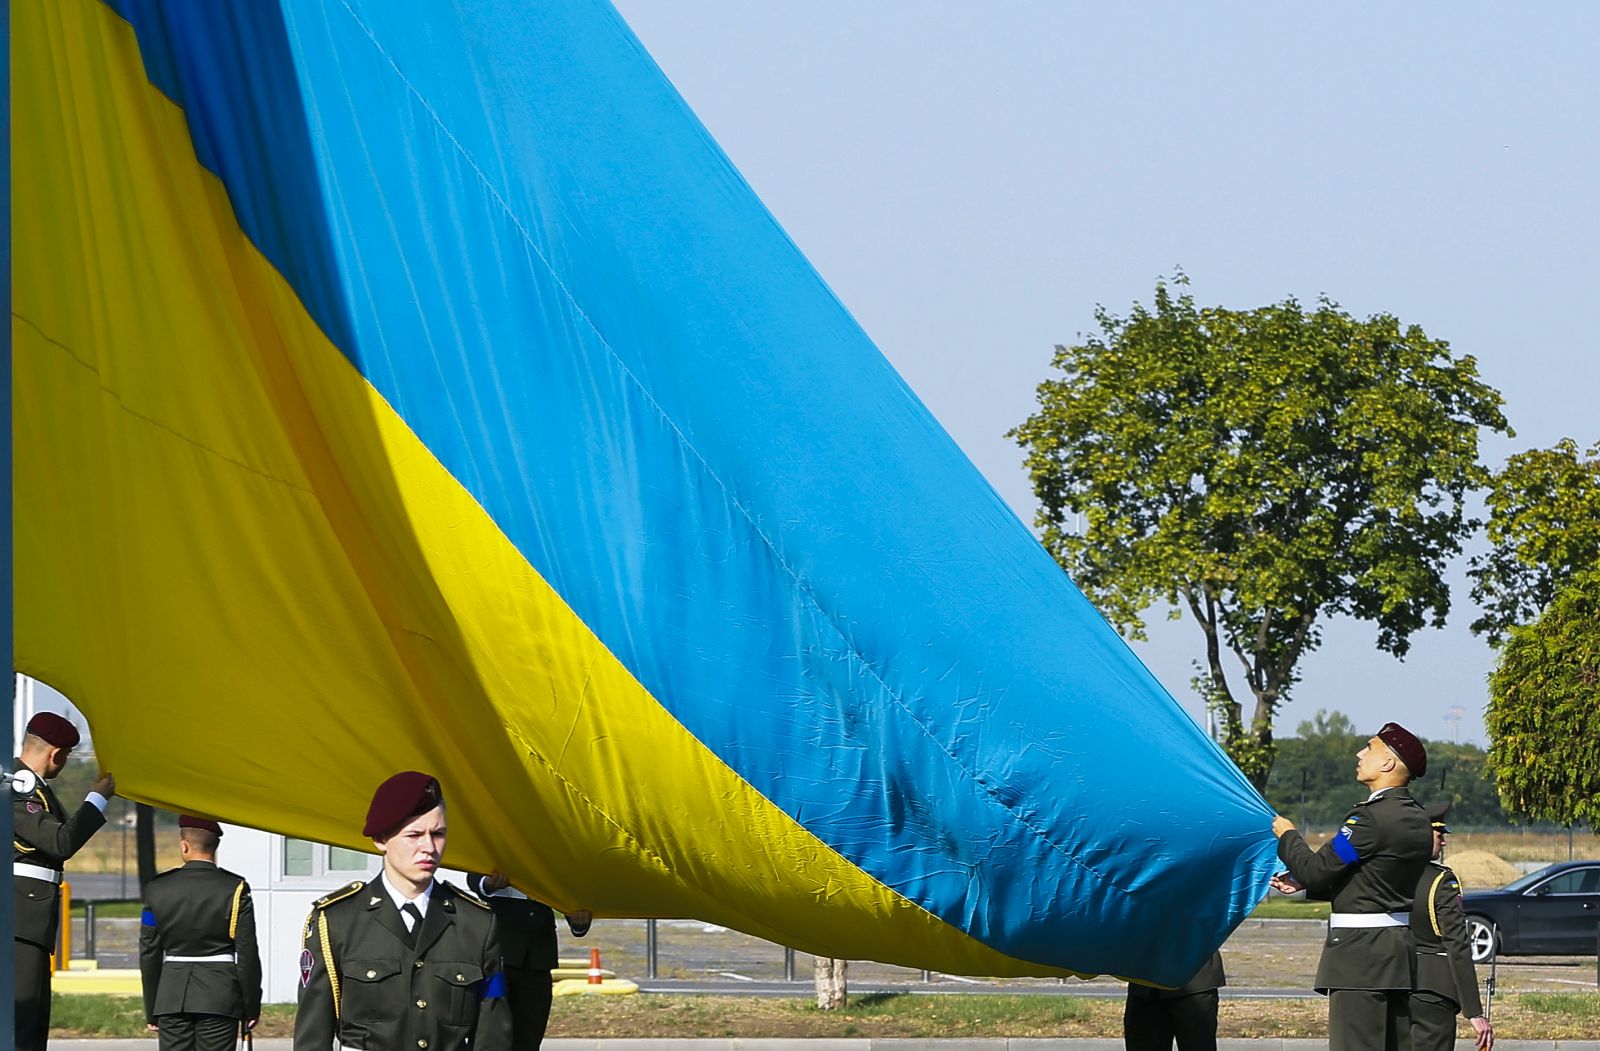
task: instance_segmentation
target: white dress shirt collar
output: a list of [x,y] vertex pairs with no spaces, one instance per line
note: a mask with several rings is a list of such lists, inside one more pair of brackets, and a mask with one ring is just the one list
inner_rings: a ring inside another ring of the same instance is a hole
[[421,915],[426,916],[435,883],[431,880],[426,888],[414,898],[408,898],[388,880],[386,871],[379,874],[381,883],[397,910],[408,902],[416,906]]

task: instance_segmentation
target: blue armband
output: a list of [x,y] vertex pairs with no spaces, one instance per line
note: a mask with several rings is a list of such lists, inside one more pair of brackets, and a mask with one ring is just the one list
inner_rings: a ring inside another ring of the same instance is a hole
[[494,999],[502,999],[506,996],[507,984],[503,973],[495,973],[486,982],[483,988],[482,1000]]
[[153,927],[157,926],[155,914],[147,908],[142,910],[141,917],[141,926],[148,927]]
[[1359,854],[1350,837],[1350,829],[1348,825],[1341,828],[1338,833],[1330,842],[1331,848],[1335,854],[1346,864],[1354,863],[1359,860]]

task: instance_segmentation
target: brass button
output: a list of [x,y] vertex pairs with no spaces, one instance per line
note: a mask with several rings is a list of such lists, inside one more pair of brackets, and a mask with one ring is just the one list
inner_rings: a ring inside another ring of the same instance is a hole
[[427,1006],[427,1001],[422,999],[416,1000],[416,1006],[420,1009],[425,1009]]
[[366,977],[369,979],[375,978],[377,971],[370,969],[366,973]]
[[414,962],[414,967],[419,969],[423,967],[424,961],[420,959]]
[[459,973],[455,976],[457,981],[464,981],[464,975]]
[[418,1047],[424,1049],[425,1049],[429,1046],[429,1042],[426,1038],[422,1038],[417,1041]]

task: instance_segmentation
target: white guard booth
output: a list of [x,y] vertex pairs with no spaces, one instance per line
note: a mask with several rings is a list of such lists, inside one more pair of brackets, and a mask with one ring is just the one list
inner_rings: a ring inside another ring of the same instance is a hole
[[[263,971],[263,1002],[292,1004],[297,998],[300,975],[299,964],[304,926],[313,901],[356,880],[365,881],[376,875],[381,867],[380,856],[226,823],[218,855],[218,865],[248,880],[254,904]],[[465,875],[457,870],[440,869],[438,877],[465,888]]]

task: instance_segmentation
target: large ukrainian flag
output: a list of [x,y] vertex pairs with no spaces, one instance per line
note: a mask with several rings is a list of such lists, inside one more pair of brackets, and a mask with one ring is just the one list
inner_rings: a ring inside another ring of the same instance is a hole
[[503,868],[541,898],[616,915],[694,915],[818,953],[977,974],[1112,972],[1174,984],[1185,979],[1259,898],[1273,861],[1268,809],[1065,578],[886,362],[758,201],[612,9],[600,0],[396,4],[390,0],[12,0],[17,666],[70,695],[91,716],[97,748],[128,790],[147,801],[353,846],[371,788],[402,767],[439,772],[451,801],[452,863]]

